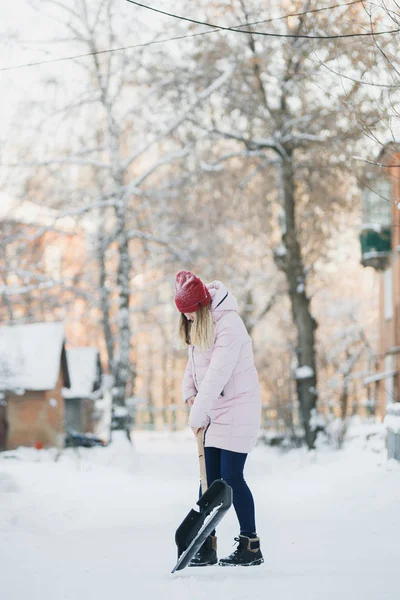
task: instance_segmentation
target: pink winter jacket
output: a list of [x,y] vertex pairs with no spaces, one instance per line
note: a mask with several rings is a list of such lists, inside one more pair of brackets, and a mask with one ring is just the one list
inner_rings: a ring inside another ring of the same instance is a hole
[[208,425],[205,437],[205,445],[242,453],[247,453],[253,448],[259,433],[261,418],[261,407],[259,381],[253,358],[252,341],[238,312],[237,300],[227,289],[223,283],[215,281],[207,285],[212,298],[211,308],[215,327],[215,339],[211,350],[202,351],[196,346],[189,346],[189,358],[183,381],[183,397],[185,401],[192,396],[196,396],[189,418],[189,426],[198,428]]

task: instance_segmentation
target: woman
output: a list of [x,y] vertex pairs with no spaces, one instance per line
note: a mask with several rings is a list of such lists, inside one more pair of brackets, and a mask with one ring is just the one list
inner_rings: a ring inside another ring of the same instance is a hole
[[[207,285],[190,272],[182,271],[176,275],[175,294],[175,303],[181,314],[179,332],[180,341],[189,346],[189,358],[183,381],[183,398],[191,406],[189,424],[195,434],[203,427],[208,486],[216,479],[223,478],[233,489],[233,503],[240,526],[237,549],[228,557],[221,559],[218,564],[225,566],[241,565],[246,566],[262,564],[263,560],[255,523],[255,512],[253,496],[244,479],[243,472],[247,456],[255,444],[260,427],[261,411],[259,381],[254,363],[251,339],[239,314],[237,300],[219,280]],[[213,531],[191,562],[189,566],[205,566],[217,563],[216,538]]]

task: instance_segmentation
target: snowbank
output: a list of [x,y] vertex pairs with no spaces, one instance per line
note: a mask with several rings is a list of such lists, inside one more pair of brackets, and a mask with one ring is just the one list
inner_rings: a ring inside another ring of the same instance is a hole
[[314,376],[314,370],[309,366],[305,365],[296,369],[295,374],[295,378],[299,380],[304,379],[310,378]]
[[400,402],[398,403],[394,403],[390,404],[387,408],[386,415],[384,420],[384,424],[387,430],[397,434],[400,433]]

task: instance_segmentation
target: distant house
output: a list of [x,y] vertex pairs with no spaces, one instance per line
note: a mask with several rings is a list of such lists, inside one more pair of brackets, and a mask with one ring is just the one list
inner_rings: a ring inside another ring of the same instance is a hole
[[0,393],[1,399],[0,422],[0,449],[11,449],[21,446],[34,446],[39,447],[54,446],[61,447],[64,442],[64,405],[62,389],[70,387],[70,382],[65,347],[65,338],[64,325],[59,322],[50,322],[0,327]]
[[74,218],[60,215],[59,211],[38,203],[26,200],[14,200],[0,192],[0,228],[1,248],[0,271],[0,293],[2,297],[0,304],[0,324],[12,321],[23,323],[43,320],[58,319],[60,305],[70,305],[75,320],[65,323],[67,338],[78,344],[86,344],[90,327],[90,311],[83,295],[75,293],[83,287],[82,277],[87,261],[87,241],[85,229],[78,226]]
[[92,433],[95,425],[95,405],[96,394],[101,388],[102,369],[98,349],[91,347],[78,347],[67,350],[67,357],[68,369],[70,377],[70,388],[63,389],[63,394],[65,405],[65,429],[75,431],[81,433]]
[[361,246],[361,263],[366,267],[373,267],[378,275],[377,295],[379,293],[379,361],[380,367],[375,375],[364,380],[366,385],[373,383],[378,386],[378,413],[383,417],[392,404],[400,401],[400,158],[399,145],[390,143],[383,148],[376,161],[377,165],[366,168],[362,190],[363,225],[360,236]]

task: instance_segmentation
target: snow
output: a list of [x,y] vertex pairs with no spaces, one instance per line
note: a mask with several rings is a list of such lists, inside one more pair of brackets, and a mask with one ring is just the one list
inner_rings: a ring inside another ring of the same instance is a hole
[[395,402],[397,403],[393,403],[387,406],[387,414],[394,414],[400,416],[400,402]]
[[[327,423],[326,422],[326,418],[315,409],[312,409],[311,414],[310,425],[313,430],[314,430],[320,427],[325,427]],[[315,391],[315,388],[312,389]],[[311,392],[311,388],[309,388],[310,390]]]
[[134,407],[138,405],[139,404],[147,404],[147,402],[146,398],[142,397],[134,396],[132,396],[127,398],[125,404],[129,407]]
[[[265,599],[298,600],[397,600],[399,587],[397,532],[400,526],[400,464],[386,460],[382,426],[375,425],[351,430],[343,451],[334,451],[324,446],[313,452],[302,449],[284,452],[259,445],[248,458],[247,478],[256,500],[258,526],[265,562],[261,567],[229,569],[216,566],[170,574],[177,558],[173,532],[194,504],[198,488],[197,447],[190,431],[175,433],[133,433],[134,448],[120,438],[108,448],[65,450],[55,462],[56,451],[26,449],[0,454],[0,537],[1,597],[5,600],[107,600],[120,597],[158,599],[169,597],[178,600],[214,598],[221,600]],[[219,556],[232,552],[233,537],[237,534],[236,516],[231,508],[218,528]]]
[[400,433],[400,416],[392,415],[386,415],[384,421],[384,423],[388,431],[398,434]]
[[376,258],[382,256],[387,256],[388,254],[388,252],[384,251],[371,251],[363,253],[363,259]]
[[305,365],[300,367],[296,369],[295,374],[295,378],[299,380],[301,379],[305,379],[310,378],[314,376],[314,370],[309,366]]
[[118,418],[122,418],[127,416],[129,414],[127,408],[122,406],[116,406],[114,409],[114,416]]
[[46,323],[38,323],[0,327],[0,389],[19,390],[50,390],[56,387],[59,374],[61,355],[65,337],[64,325],[60,322],[50,322]]
[[181,271],[177,276],[175,282],[175,288],[177,293],[178,291],[183,298],[187,292],[186,288],[192,288],[192,283],[196,281],[195,275],[190,272],[186,271]]
[[372,383],[380,381],[394,376],[398,372],[395,370],[389,370],[391,371],[380,372],[370,376],[364,378],[363,383],[364,385],[368,385]]
[[286,246],[282,243],[281,243],[276,247],[274,249],[274,254],[278,257],[282,257],[286,255],[287,254],[287,250]]
[[224,168],[225,167],[221,164],[219,164],[213,165],[214,164],[209,164],[203,161],[200,161],[200,168],[205,171],[210,172],[218,172],[223,170]]
[[64,398],[89,398],[94,390],[94,386],[98,378],[98,366],[99,354],[97,349],[93,347],[79,347],[75,348],[71,348],[67,350],[67,361],[71,387],[62,390]]
[[393,403],[387,406],[387,413],[384,420],[384,424],[387,430],[389,430],[396,434],[400,433],[400,402],[396,402],[398,403]]
[[378,233],[381,233],[383,228],[383,225],[375,223],[366,223],[362,225],[361,230],[362,231],[374,231]]
[[52,227],[56,226],[66,231],[71,231],[75,229],[76,225],[75,221],[71,218],[62,216],[55,210],[38,203],[26,200],[22,202],[17,199],[12,199],[1,193],[0,198],[0,220],[5,220],[9,219],[21,223],[25,223],[29,225]]

